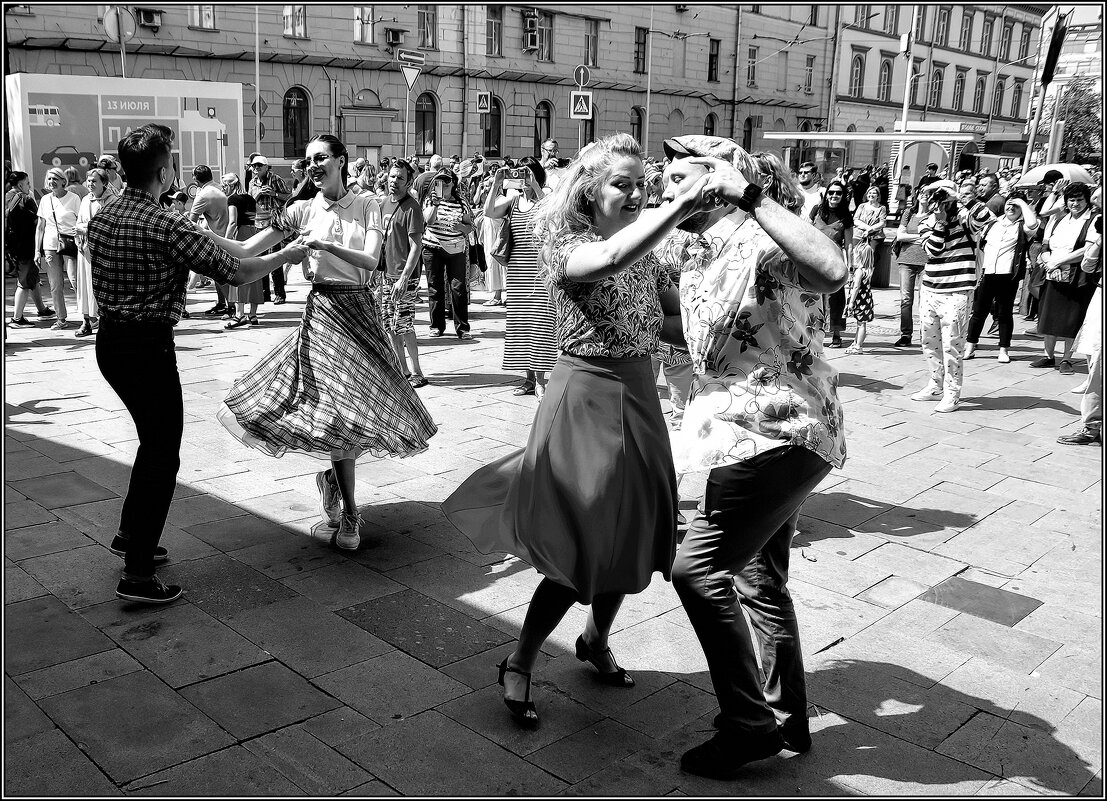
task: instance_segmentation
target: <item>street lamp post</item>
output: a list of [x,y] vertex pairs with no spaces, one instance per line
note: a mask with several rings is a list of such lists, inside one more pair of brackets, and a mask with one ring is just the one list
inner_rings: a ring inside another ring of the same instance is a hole
[[[999,72],[1005,68],[1036,57],[1036,55],[1030,55],[1001,65],[998,65],[995,69],[995,73],[993,81],[993,97],[999,78]],[[991,126],[994,118],[995,110],[994,100],[990,107],[985,133],[985,135],[991,134]]]

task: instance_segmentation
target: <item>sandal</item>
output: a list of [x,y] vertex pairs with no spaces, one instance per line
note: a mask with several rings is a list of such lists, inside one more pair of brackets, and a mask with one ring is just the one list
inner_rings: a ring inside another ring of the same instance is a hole
[[502,300],[493,299],[488,301],[484,302],[483,306],[488,307],[496,307],[505,305]]
[[239,317],[233,318],[223,325],[225,330],[230,330],[239,328],[248,324],[247,317],[244,315]]
[[613,655],[610,662],[615,665],[615,671],[605,671],[601,666],[602,662],[601,658],[605,655],[610,655],[610,647],[598,652],[592,650],[585,641],[583,635],[579,635],[575,644],[575,654],[578,660],[590,662],[599,671],[598,677],[602,683],[612,686],[629,688],[635,686],[635,681],[626,671],[615,663]]
[[521,701],[504,697],[503,701],[510,711],[513,717],[519,724],[529,728],[537,727],[539,720],[535,706],[530,697],[531,685],[531,674],[511,667],[507,665],[507,657],[498,665],[498,683],[506,688],[504,679],[507,672],[514,673],[525,677],[527,681],[525,699]]
[[533,395],[535,394],[535,384],[525,383],[520,385],[514,389],[512,394],[516,396]]
[[259,326],[260,324],[259,318],[255,315],[251,315],[247,318],[251,327],[255,326]]

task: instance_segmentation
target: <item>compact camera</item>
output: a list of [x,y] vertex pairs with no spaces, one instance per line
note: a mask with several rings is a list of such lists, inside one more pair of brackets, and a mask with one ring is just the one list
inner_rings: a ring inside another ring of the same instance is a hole
[[509,179],[520,179],[524,180],[528,177],[530,170],[524,166],[520,168],[509,168],[505,170],[505,176]]

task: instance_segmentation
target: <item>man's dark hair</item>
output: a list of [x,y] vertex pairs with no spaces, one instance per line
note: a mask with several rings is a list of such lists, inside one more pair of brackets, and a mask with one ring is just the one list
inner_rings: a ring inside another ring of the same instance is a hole
[[1042,180],[1042,183],[1047,184],[1051,184],[1054,182],[1063,178],[1063,174],[1057,170],[1052,169],[1046,172]]
[[393,160],[389,170],[393,168],[398,167],[402,169],[406,172],[409,183],[413,180],[415,173],[414,167],[406,160],[397,158]]
[[519,166],[524,166],[530,169],[540,187],[544,188],[546,184],[546,172],[538,160],[532,156],[527,156],[517,161]]
[[193,176],[199,184],[205,184],[213,180],[213,175],[211,169],[206,165],[197,165],[193,171]]
[[807,169],[811,169],[812,171],[816,171],[816,165],[809,161],[800,164],[799,167],[800,170]]
[[935,170],[939,169],[939,165],[936,163],[931,162],[933,163],[928,163],[926,169],[930,170],[931,169]]
[[142,126],[134,130],[120,141],[118,151],[121,166],[133,185],[144,185],[155,179],[162,156],[171,156],[174,137],[173,131],[165,126],[151,123]]

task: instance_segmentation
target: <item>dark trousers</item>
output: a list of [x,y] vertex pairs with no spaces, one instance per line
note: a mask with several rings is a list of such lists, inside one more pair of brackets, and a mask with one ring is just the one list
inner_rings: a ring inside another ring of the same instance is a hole
[[125,405],[136,426],[139,442],[120,519],[119,534],[128,540],[124,569],[128,575],[138,578],[154,576],[154,551],[159,542],[174,492],[180,461],[179,454],[183,431],[183,397],[176,361],[172,326],[161,323],[118,323],[104,316],[95,343],[97,364],[103,376]]
[[900,272],[900,335],[910,338],[913,334],[914,315],[913,310],[916,287],[924,269],[924,265],[914,265],[904,264],[899,266]]
[[285,297],[285,288],[286,282],[284,265],[271,272],[272,280],[272,292],[274,300]]
[[[779,725],[806,732],[806,690],[797,619],[787,587],[789,551],[801,505],[831,469],[830,464],[803,446],[782,446],[736,464],[711,470],[702,503],[678,550],[671,578],[706,656],[715,693],[721,710],[715,721],[719,728],[752,732],[769,732]],[[758,634],[764,677],[760,674],[748,627],[741,611],[744,606]]]
[[450,254],[437,247],[429,246],[424,248],[422,256],[428,283],[430,329],[444,331],[446,326],[445,294],[448,288],[451,313],[457,335],[469,331],[468,312],[469,294],[467,256],[465,251],[455,254]]
[[846,302],[845,287],[844,287],[828,295],[828,305],[831,331],[833,336],[837,336],[846,329],[845,311],[846,307]]
[[968,327],[967,342],[974,344],[978,343],[987,316],[991,312],[999,325],[999,346],[1005,348],[1010,347],[1014,328],[1013,311],[1018,282],[1013,280],[1011,275],[985,275],[981,284],[975,291],[972,312]]

